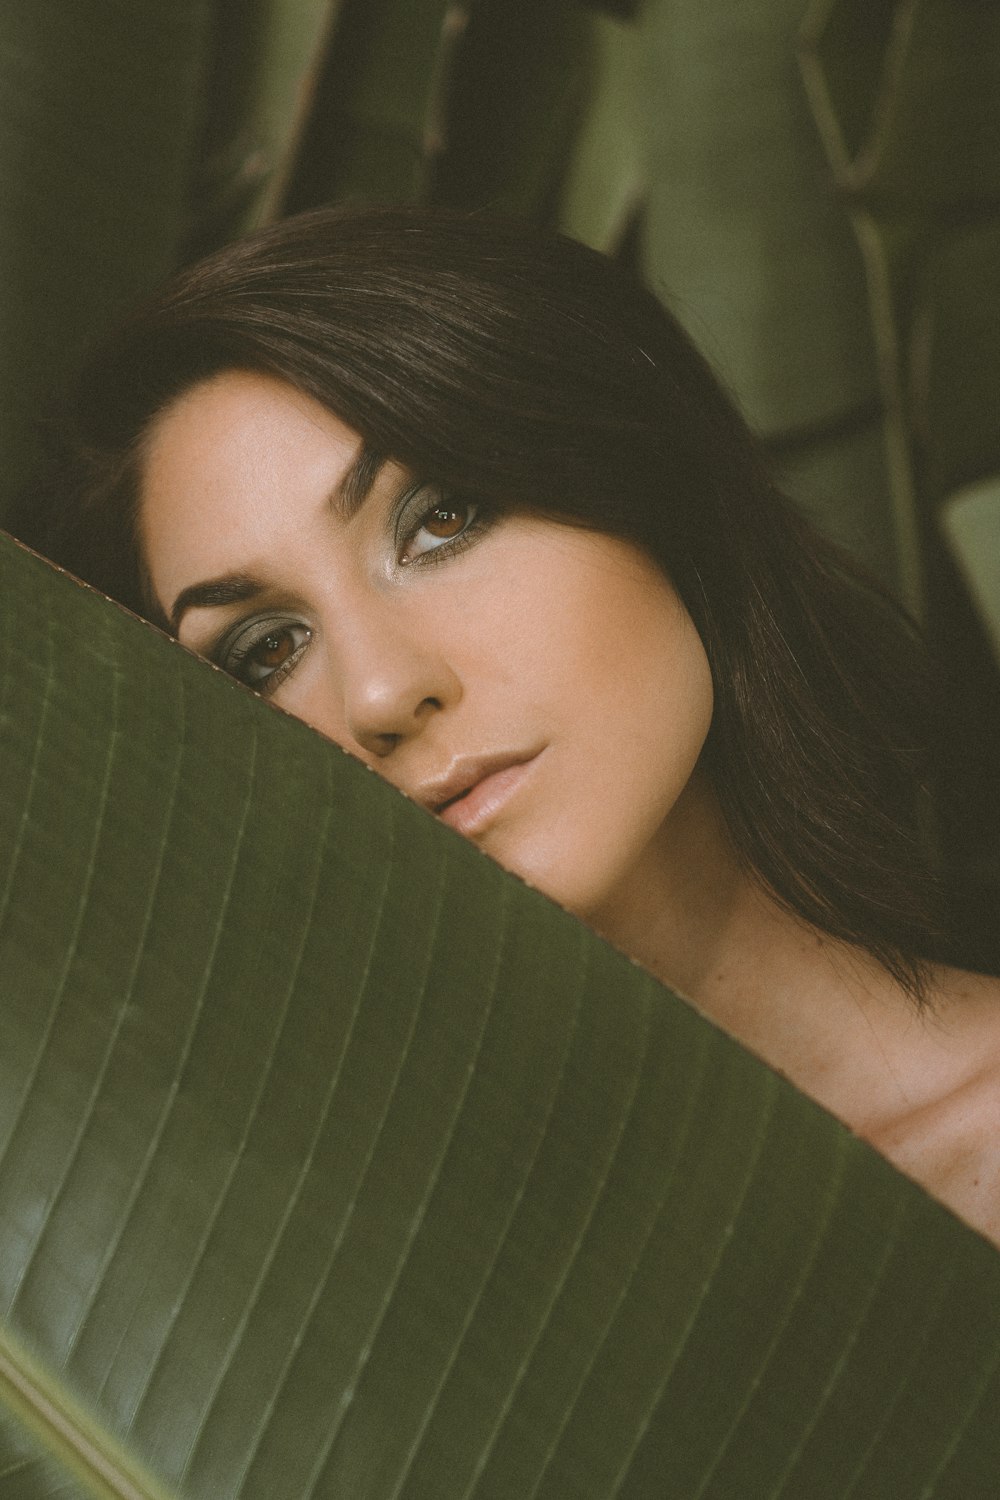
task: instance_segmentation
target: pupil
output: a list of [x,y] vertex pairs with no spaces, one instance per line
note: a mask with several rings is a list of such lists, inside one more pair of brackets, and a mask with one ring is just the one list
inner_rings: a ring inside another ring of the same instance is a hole
[[449,507],[440,506],[433,510],[429,518],[428,528],[434,535],[447,537],[454,535],[460,530],[463,523],[462,513]]
[[262,640],[258,649],[262,664],[270,666],[280,665],[287,655],[288,637],[288,631],[272,632]]

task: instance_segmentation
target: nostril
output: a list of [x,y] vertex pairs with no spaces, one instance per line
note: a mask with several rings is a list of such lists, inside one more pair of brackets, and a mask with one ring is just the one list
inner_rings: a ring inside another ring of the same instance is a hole
[[[416,641],[409,635],[375,639],[379,649],[353,659],[347,655],[337,663],[344,728],[371,760],[384,760],[397,746],[421,734],[450,701],[456,701],[461,693],[448,668],[436,655],[425,661]],[[365,636],[369,646],[374,633]],[[439,683],[447,690],[440,692]]]
[[402,734],[385,732],[371,734],[369,748],[378,757],[383,758],[391,753],[399,744],[403,738]]

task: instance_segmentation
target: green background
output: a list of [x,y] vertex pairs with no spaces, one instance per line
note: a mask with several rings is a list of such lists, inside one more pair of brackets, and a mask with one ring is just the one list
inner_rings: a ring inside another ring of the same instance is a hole
[[[0,1500],[100,1495],[427,1500],[911,1500],[993,1500],[1000,1491],[1000,1283],[996,1253],[810,1102],[574,922],[312,734],[9,542],[1,547],[0,822]],[[1000,237],[998,231],[1000,12],[989,0],[658,0],[604,5],[554,0],[9,0],[0,10],[0,517],[28,541],[43,536],[46,457],[57,443],[60,396],[87,343],[174,266],[283,211],[330,201],[435,201],[515,211],[571,232],[631,264],[681,316],[740,400],[788,485],[829,532],[859,553],[919,617],[944,662],[952,732],[938,775],[959,797],[938,828],[943,860],[976,921],[997,929],[1000,588]]]
[[938,847],[969,924],[1000,963],[1000,806],[995,765],[1000,736],[1000,599],[994,562],[1000,530],[1000,115],[1000,12],[992,0],[493,0],[129,0],[7,0],[0,17],[0,407],[4,438],[0,520],[43,549],[46,454],[56,448],[61,391],[89,341],[173,266],[288,210],[334,201],[433,201],[517,212],[561,228],[630,262],[689,326],[761,435],[783,481],[824,529],[860,555],[921,621],[940,660],[949,734],[939,753]]

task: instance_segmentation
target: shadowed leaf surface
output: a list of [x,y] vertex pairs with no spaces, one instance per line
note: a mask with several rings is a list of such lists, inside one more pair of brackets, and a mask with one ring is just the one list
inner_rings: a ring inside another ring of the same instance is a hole
[[644,266],[648,277],[676,300],[677,310],[738,392],[752,422],[770,438],[826,422],[871,403],[877,387],[861,261],[842,208],[826,185],[821,150],[799,76],[795,43],[803,0],[755,0],[741,8],[677,6],[666,0],[652,0],[640,23],[650,199],[644,233]]
[[432,186],[432,201],[523,216],[552,224],[564,174],[572,168],[576,137],[596,75],[601,23],[575,0],[549,0],[542,6],[531,0],[477,0],[466,8],[468,20],[457,43],[445,117],[444,150],[437,163]]
[[445,93],[452,54],[465,9],[451,0],[341,0],[318,90],[284,206],[287,213],[337,200],[418,201],[425,196],[434,157],[440,148]]
[[44,438],[38,423],[55,385],[75,366],[83,347],[129,303],[171,271],[187,228],[189,172],[198,119],[212,5],[209,0],[133,0],[125,5],[116,0],[6,0],[0,8],[0,264],[0,401],[5,463],[0,488],[0,517],[9,516],[20,487],[36,467]]
[[649,0],[638,23],[641,101],[637,112],[644,144],[647,200],[641,235],[643,274],[696,338],[827,534],[858,549],[866,564],[893,588],[901,586],[900,540],[890,500],[882,433],[882,404],[862,258],[826,165],[801,79],[797,47],[805,0],[755,0],[741,6],[678,6],[671,0]]
[[0,826],[0,1300],[8,1333],[82,1412],[91,1437],[154,1475],[167,1494],[210,1500],[391,1500],[566,1500],[927,1496],[987,1500],[1000,1465],[1000,1264],[996,1252],[820,1110],[640,970],[323,739],[22,550],[3,544]]
[[908,213],[916,206],[922,211],[1000,203],[1000,124],[992,104],[1000,78],[1000,13],[990,0],[814,0],[808,7],[804,37],[818,121],[842,186],[855,193],[870,195],[882,208]]
[[942,509],[942,523],[953,553],[965,577],[995,652],[1000,660],[1000,478],[992,476],[955,494]]
[[997,966],[996,911],[1000,892],[1000,807],[994,794],[996,746],[1000,732],[1000,677],[961,579],[941,543],[941,508],[955,490],[984,480],[1000,469],[1000,439],[996,419],[1000,314],[997,279],[1000,202],[1000,128],[994,103],[1000,81],[1000,9],[981,0],[812,0],[803,34],[802,71],[818,128],[864,255],[883,402],[903,600],[924,626],[944,668],[951,739],[942,753],[938,778],[955,810],[942,820],[940,842],[948,875],[972,918],[982,964]]
[[211,60],[204,80],[203,113],[192,190],[192,228],[184,253],[191,259],[275,216],[294,167],[295,154],[313,105],[321,68],[341,7],[341,0],[215,0]]
[[996,381],[996,222],[1000,206],[1000,126],[992,104],[1000,81],[1000,10],[981,0],[877,0],[871,7],[854,0],[812,0],[803,33],[803,76],[836,182],[849,205],[865,258],[888,429],[904,597],[917,614],[933,613],[939,581],[933,555],[934,532],[926,519],[952,487],[995,468],[998,458],[994,413]]
[[645,184],[645,165],[640,147],[639,33],[635,25],[599,14],[591,19],[592,45],[591,84],[561,194],[559,209],[559,229],[607,253],[615,252],[632,218],[641,208]]

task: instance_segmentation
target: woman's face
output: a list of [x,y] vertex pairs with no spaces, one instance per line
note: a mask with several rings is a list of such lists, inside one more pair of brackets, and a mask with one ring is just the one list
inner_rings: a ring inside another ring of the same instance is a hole
[[411,477],[399,465],[367,463],[359,436],[313,400],[271,377],[232,371],[192,389],[159,416],[150,435],[144,471],[141,536],[155,594],[182,641],[336,741],[512,870],[598,926],[603,912],[645,892],[670,854],[671,840],[711,720],[712,694],[708,661],[690,618],[659,569],[633,544],[517,513],[492,516]]

